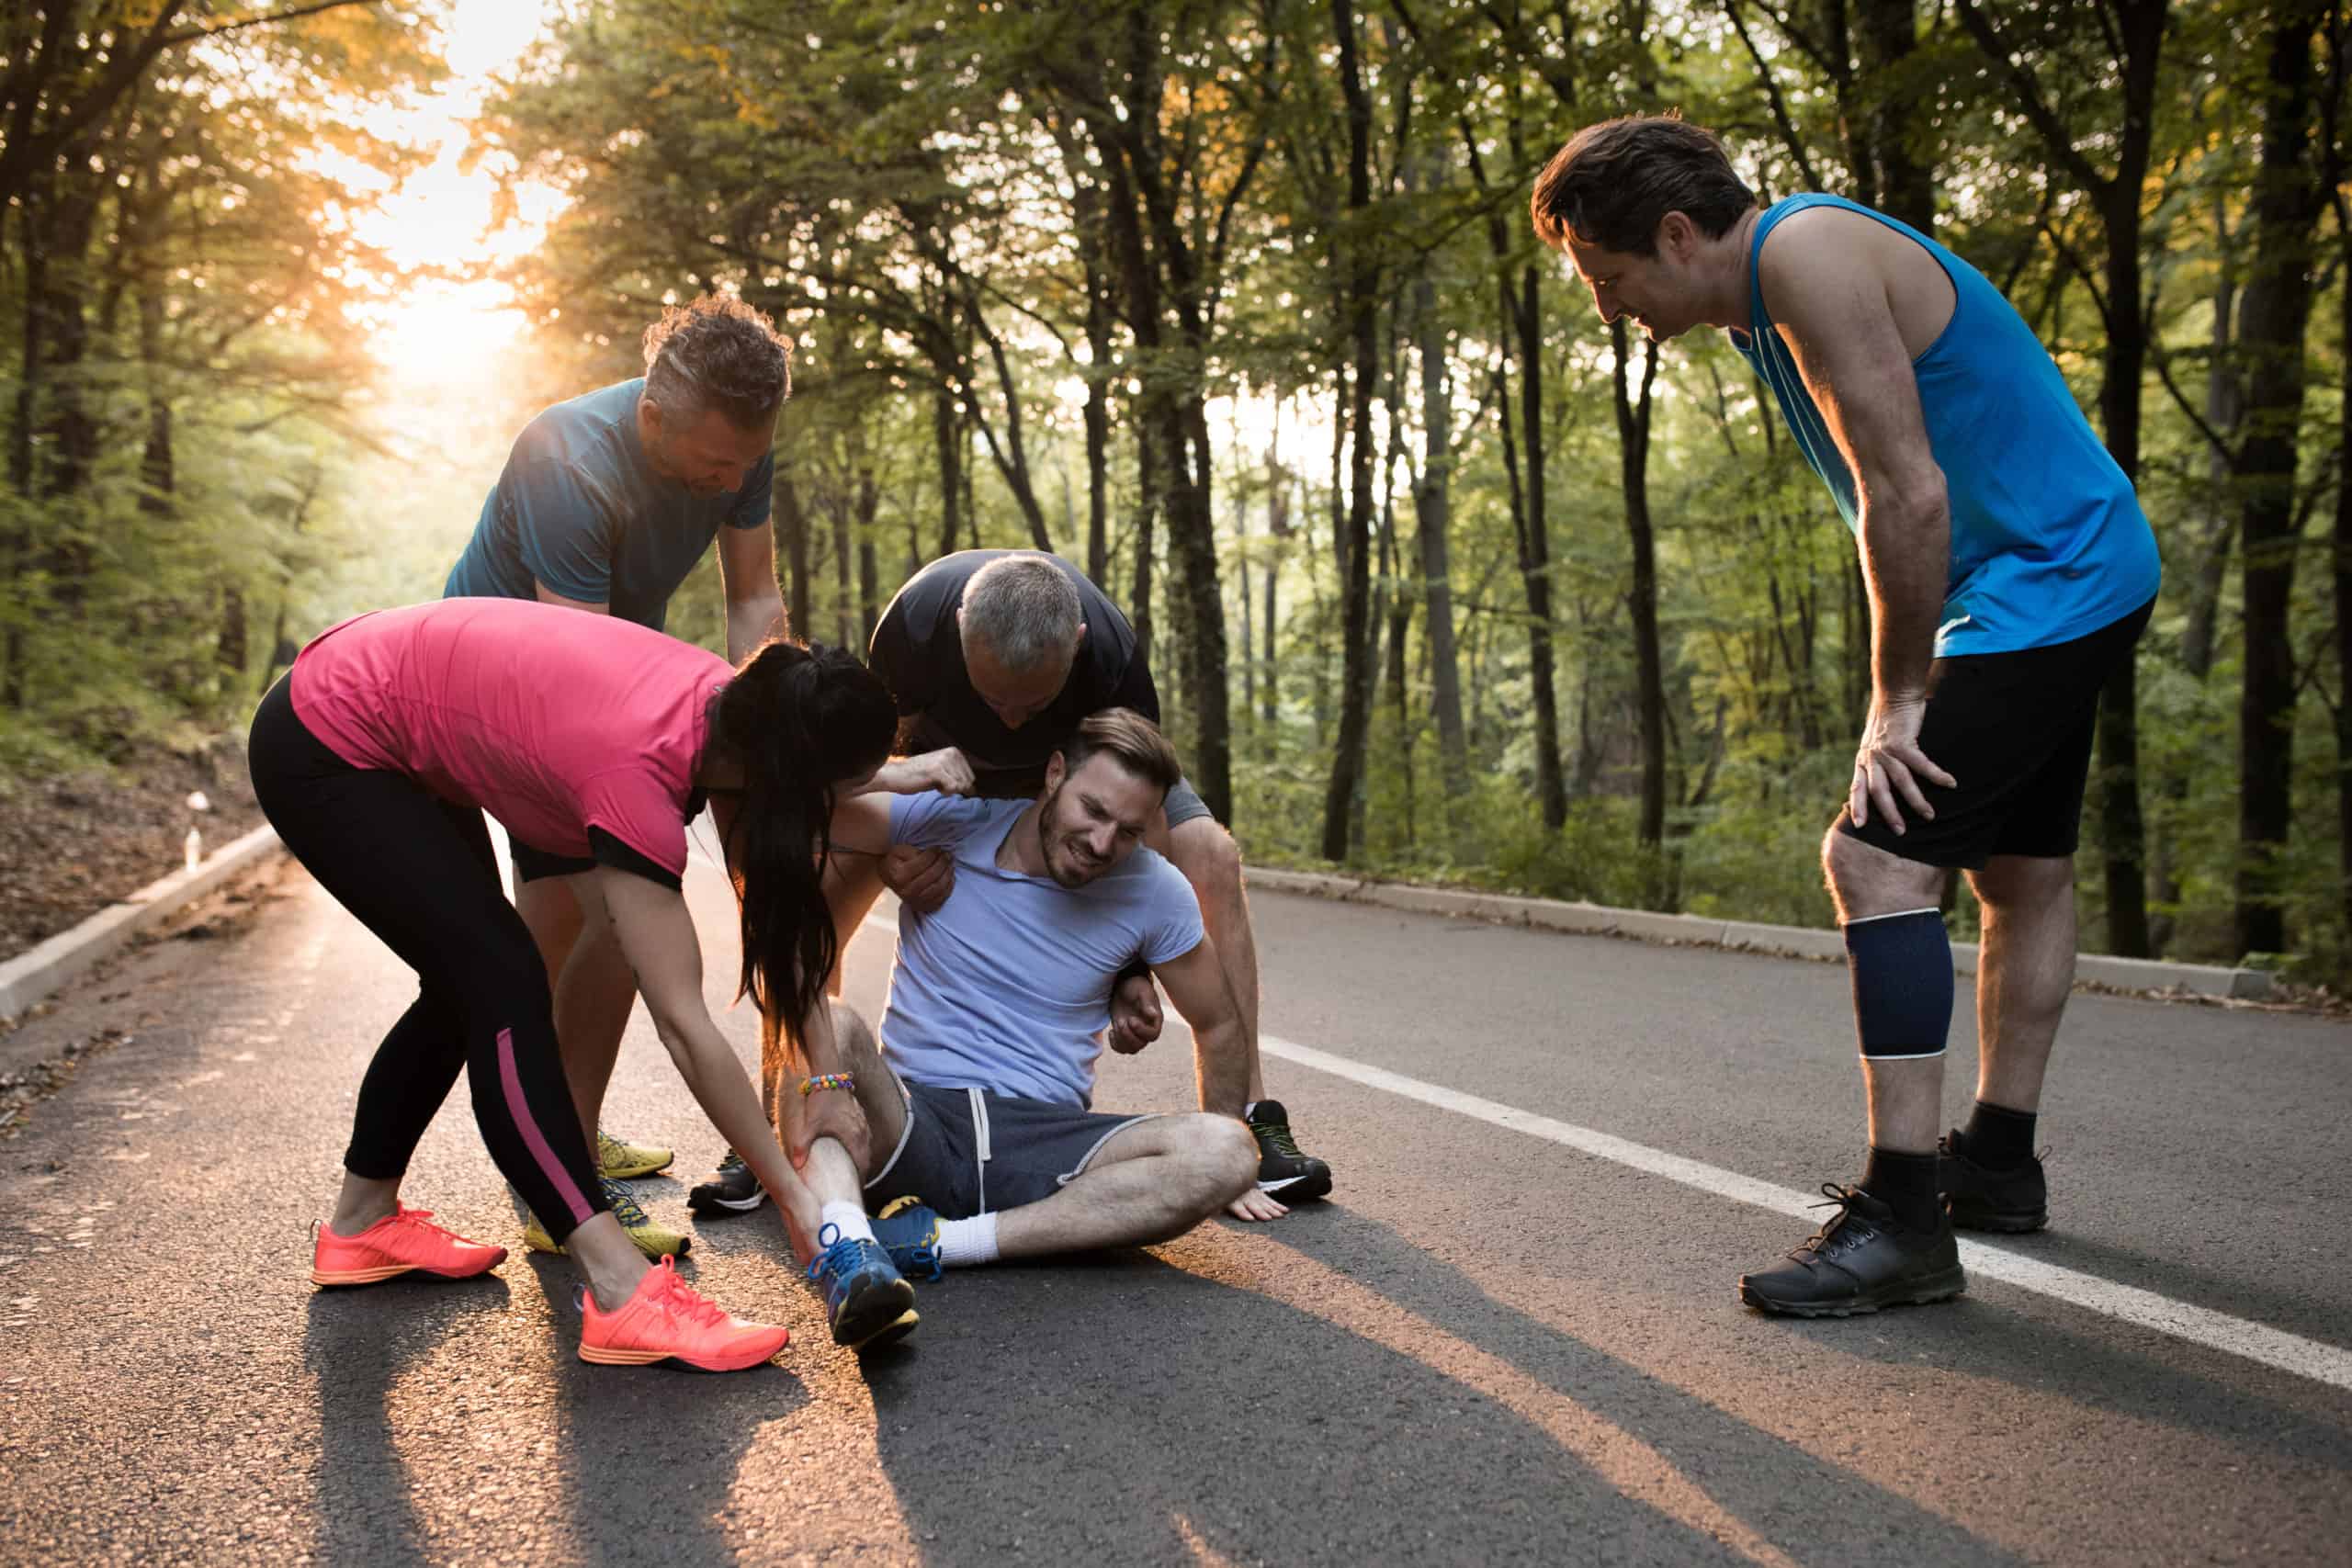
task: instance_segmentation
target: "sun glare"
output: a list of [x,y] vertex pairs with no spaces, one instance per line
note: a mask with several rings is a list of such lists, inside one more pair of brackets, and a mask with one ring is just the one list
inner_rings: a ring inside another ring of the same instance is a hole
[[453,379],[480,380],[521,332],[526,321],[501,285],[487,283],[437,284],[416,287],[386,310],[371,341],[374,355],[396,381],[407,383],[443,383]]
[[[518,193],[517,212],[503,225],[496,219],[495,179],[491,170],[467,166],[468,120],[477,114],[496,76],[512,69],[527,49],[547,32],[554,0],[459,0],[449,18],[445,51],[452,73],[428,98],[379,108],[367,117],[371,132],[435,152],[433,161],[390,189],[358,166],[332,168],[356,188],[372,190],[381,197],[373,209],[350,215],[354,233],[402,270],[442,269],[458,274],[524,254],[537,243],[561,200],[554,191],[528,186]],[[504,285],[480,278],[420,280],[373,313],[370,352],[396,381],[447,383],[483,380],[526,323]]]

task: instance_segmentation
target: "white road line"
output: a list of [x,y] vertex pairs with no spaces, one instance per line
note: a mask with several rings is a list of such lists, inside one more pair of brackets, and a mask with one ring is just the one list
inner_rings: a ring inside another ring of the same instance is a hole
[[[1959,1244],[1963,1265],[1976,1278],[1992,1279],[2188,1342],[2352,1391],[2352,1351],[2034,1258],[2003,1247],[1963,1238]],[[1261,1053],[1646,1172],[1708,1193],[1811,1221],[1817,1197],[1764,1182],[1609,1134],[1394,1073],[1273,1036],[1261,1036]]]
[[[2352,1390],[2352,1350],[2043,1261],[2000,1247],[1963,1237],[1958,1244],[1964,1267],[1975,1277],[2002,1281],[2097,1314],[2339,1388]],[[1696,1190],[1815,1223],[1817,1198],[1609,1134],[1400,1075],[1278,1037],[1261,1035],[1262,1053],[1661,1177]],[[864,924],[896,933],[895,911],[876,911]]]

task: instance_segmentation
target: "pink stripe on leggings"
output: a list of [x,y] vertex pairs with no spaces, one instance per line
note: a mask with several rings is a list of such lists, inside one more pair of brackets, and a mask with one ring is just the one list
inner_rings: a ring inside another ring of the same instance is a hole
[[574,1225],[587,1222],[594,1213],[537,1128],[526,1104],[516,1068],[511,1030],[502,1028],[497,1036],[502,1085],[509,1112],[526,1146],[560,1198],[571,1207]]

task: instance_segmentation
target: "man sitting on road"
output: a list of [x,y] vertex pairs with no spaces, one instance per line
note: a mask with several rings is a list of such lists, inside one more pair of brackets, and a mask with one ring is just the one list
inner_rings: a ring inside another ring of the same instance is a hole
[[[868,661],[899,702],[907,759],[888,765],[898,789],[924,787],[997,797],[1035,796],[1049,758],[1088,715],[1119,706],[1158,724],[1159,695],[1132,624],[1102,591],[1068,560],[1035,550],[956,552],[929,563],[902,587],[876,626]],[[1260,1053],[1258,961],[1238,847],[1196,791],[1180,777],[1153,812],[1146,840],[1190,882],[1238,1015],[1239,1077],[1205,1059],[1196,1063],[1204,1111],[1238,1114],[1250,1125],[1261,1151],[1255,1190],[1236,1200],[1231,1213],[1245,1220],[1271,1220],[1332,1190],[1329,1164],[1298,1149],[1284,1106],[1267,1096]],[[844,948],[886,884],[910,908],[934,909],[952,884],[951,860],[906,846],[872,866],[854,860],[838,869],[828,888]],[[1141,1048],[1159,1033],[1159,1006],[1148,979],[1136,973],[1114,987],[1111,1039],[1123,1051]],[[1212,1099],[1207,1086],[1229,1081],[1230,1096]]]
[[[864,1200],[880,1213],[870,1227],[901,1269],[921,1269],[1165,1240],[1183,1233],[1253,1188],[1261,1152],[1242,1120],[1209,1111],[1118,1116],[1090,1111],[1114,981],[1136,959],[1148,964],[1202,1042],[1203,1068],[1238,1077],[1240,1020],[1189,882],[1141,840],[1182,773],[1172,747],[1148,719],[1116,707],[1088,716],[1047,763],[1045,793],[1035,800],[869,794],[840,802],[831,823],[834,853],[881,856],[895,846],[937,846],[955,859],[956,894],[929,914],[902,906],[897,957],[879,1039],[846,1004],[831,1002],[803,1032],[808,1062],[791,1061],[771,1025],[765,1069],[784,1136],[797,1162],[817,1137],[868,1152]],[[844,1208],[845,1165],[828,1155],[804,1168],[830,1221],[825,1244],[865,1239]],[[849,1112],[834,1078],[800,1077],[799,1067],[847,1077],[865,1125],[840,1136]],[[1204,1100],[1238,1103],[1238,1083],[1202,1084]]]

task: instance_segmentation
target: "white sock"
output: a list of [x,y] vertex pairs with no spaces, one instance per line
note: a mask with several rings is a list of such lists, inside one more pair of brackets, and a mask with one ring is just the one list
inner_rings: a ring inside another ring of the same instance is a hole
[[997,1230],[998,1213],[990,1211],[967,1218],[939,1221],[938,1246],[942,1264],[948,1267],[976,1266],[996,1261],[1000,1258]]
[[820,1212],[820,1229],[825,1226],[838,1226],[838,1240],[872,1240],[876,1238],[862,1203],[837,1201],[823,1203]]

